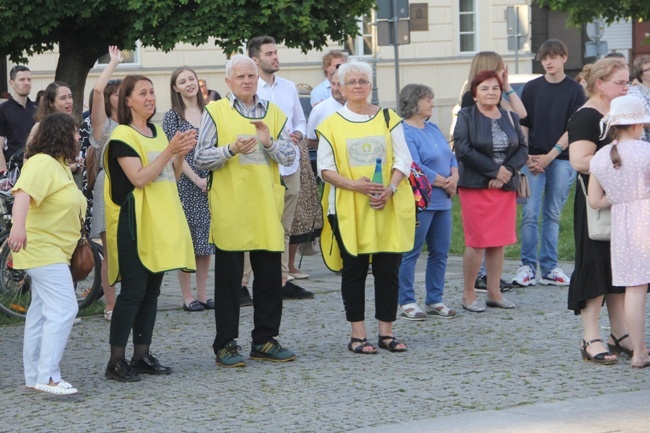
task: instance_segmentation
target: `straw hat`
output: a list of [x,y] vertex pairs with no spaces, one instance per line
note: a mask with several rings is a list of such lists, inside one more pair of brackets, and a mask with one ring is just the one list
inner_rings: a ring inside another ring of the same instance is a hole
[[650,124],[650,115],[646,113],[643,101],[638,97],[634,95],[626,95],[615,98],[611,101],[609,113],[601,119],[601,132],[604,125],[604,131],[601,136],[601,139],[605,137],[611,126],[616,125]]

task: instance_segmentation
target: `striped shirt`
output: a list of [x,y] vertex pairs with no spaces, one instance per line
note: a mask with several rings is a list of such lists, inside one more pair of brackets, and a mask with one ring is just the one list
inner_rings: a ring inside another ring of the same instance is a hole
[[[195,152],[194,161],[198,169],[213,170],[219,169],[224,166],[227,161],[233,158],[226,145],[217,147],[217,126],[208,112],[204,109],[202,116],[198,139]],[[262,146],[272,159],[281,165],[290,166],[296,158],[296,153],[288,132],[283,130],[278,141],[272,140],[272,145],[268,148]],[[250,108],[244,103],[234,96],[231,91],[228,96],[231,106],[235,108],[239,113],[248,118],[255,119],[263,118],[266,114],[267,110],[268,102],[254,96],[254,105]]]

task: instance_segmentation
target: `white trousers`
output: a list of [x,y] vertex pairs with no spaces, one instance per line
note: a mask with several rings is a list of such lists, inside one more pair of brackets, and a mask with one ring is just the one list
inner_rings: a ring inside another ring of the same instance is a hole
[[27,274],[31,279],[32,300],[27,312],[25,324],[23,356],[25,382],[26,386],[32,387],[39,383],[48,384],[51,378],[53,382],[61,382],[61,377],[59,365],[78,310],[78,306],[68,264],[53,264],[27,270]]

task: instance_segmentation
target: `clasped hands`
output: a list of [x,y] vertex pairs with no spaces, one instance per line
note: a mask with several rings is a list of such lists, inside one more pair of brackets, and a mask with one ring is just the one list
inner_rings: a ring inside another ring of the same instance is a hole
[[228,146],[230,151],[235,154],[252,154],[257,148],[257,143],[259,140],[265,148],[271,147],[272,143],[268,126],[260,120],[249,121],[256,127],[256,136],[238,136],[235,142],[232,143]]
[[507,169],[503,166],[500,167],[495,179],[491,179],[489,182],[488,187],[494,189],[501,189],[504,185],[508,183],[512,177],[512,173]]
[[389,199],[393,194],[392,189],[388,186],[378,183],[373,183],[369,178],[365,176],[352,181],[352,190],[365,194],[369,197],[371,207],[376,210],[380,210],[385,207]]
[[540,174],[544,172],[546,167],[550,164],[551,160],[547,155],[530,155],[528,158],[527,165],[529,170],[531,174],[536,175]]

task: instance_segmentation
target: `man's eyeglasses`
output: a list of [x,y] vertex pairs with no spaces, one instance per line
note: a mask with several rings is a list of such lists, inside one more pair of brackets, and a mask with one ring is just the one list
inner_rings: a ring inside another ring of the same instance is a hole
[[352,80],[344,83],[348,86],[354,87],[358,85],[363,86],[370,84],[370,83],[368,80],[364,79],[361,79],[357,80]]
[[609,81],[607,80],[605,81],[610,82],[618,86],[623,87],[627,87],[631,86],[632,83],[628,81]]

